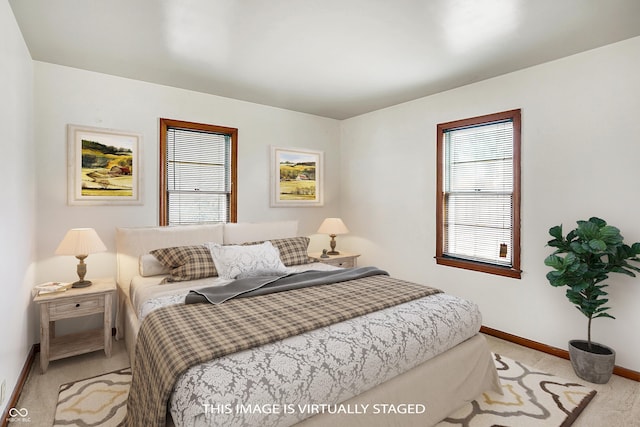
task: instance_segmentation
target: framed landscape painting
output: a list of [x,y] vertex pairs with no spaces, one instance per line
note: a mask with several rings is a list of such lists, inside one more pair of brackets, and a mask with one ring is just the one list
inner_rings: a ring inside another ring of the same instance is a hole
[[73,205],[134,205],[142,203],[141,194],[141,135],[136,133],[74,125],[67,125],[68,151],[68,204]]
[[277,147],[271,146],[271,207],[311,207],[323,205],[323,152],[313,150]]

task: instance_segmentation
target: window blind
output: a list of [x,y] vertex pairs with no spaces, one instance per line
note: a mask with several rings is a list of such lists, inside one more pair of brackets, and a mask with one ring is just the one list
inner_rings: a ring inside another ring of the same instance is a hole
[[229,222],[230,214],[231,178],[231,135],[203,131],[169,127],[167,131],[166,157],[168,212],[168,225],[203,223]]
[[513,122],[511,120],[444,131],[444,254],[453,257],[505,266],[512,266],[513,214]]

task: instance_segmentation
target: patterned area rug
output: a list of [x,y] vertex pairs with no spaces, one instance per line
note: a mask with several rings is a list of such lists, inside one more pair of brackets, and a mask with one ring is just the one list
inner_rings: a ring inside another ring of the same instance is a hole
[[126,413],[126,404],[131,378],[131,368],[126,368],[95,377],[65,384],[60,387],[54,422],[54,426],[77,426],[81,427],[94,426],[118,426],[123,420]]
[[[502,383],[503,395],[492,392],[483,393],[481,397],[457,411],[448,418],[439,423],[437,427],[457,426],[472,427],[498,426],[521,427],[569,427],[595,395],[596,391],[581,385],[531,368],[523,364],[500,355],[494,354],[495,363]],[[126,403],[131,377],[130,367],[121,370],[79,381],[62,385],[60,389],[56,411],[54,426],[118,426],[124,418],[126,411]]]
[[596,391],[576,383],[531,368],[523,364],[494,353],[494,360],[502,383],[503,395],[492,392],[483,393],[481,397],[465,406],[437,425],[437,427],[455,426],[476,427],[493,426],[526,427],[542,426],[547,427],[569,427],[595,395]]

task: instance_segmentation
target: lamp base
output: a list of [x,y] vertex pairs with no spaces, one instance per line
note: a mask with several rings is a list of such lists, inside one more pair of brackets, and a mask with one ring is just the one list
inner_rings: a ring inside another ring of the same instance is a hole
[[87,280],[80,280],[82,281],[77,281],[72,284],[72,288],[82,288],[87,287],[92,285],[92,282]]
[[329,255],[339,255],[340,253],[335,249],[336,247],[336,241],[335,239],[336,235],[334,234],[330,234],[331,239],[330,242],[330,246],[331,250],[326,253]]

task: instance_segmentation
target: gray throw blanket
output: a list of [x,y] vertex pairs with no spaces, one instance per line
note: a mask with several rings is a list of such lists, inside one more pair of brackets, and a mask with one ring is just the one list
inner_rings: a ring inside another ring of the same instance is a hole
[[389,275],[385,271],[372,267],[361,267],[330,271],[319,271],[315,270],[298,273],[285,274],[280,276],[264,275],[239,279],[223,286],[216,286],[190,291],[185,298],[185,304],[201,303],[208,302],[214,304],[219,304],[233,298],[254,296],[313,286],[331,284],[377,275]]

